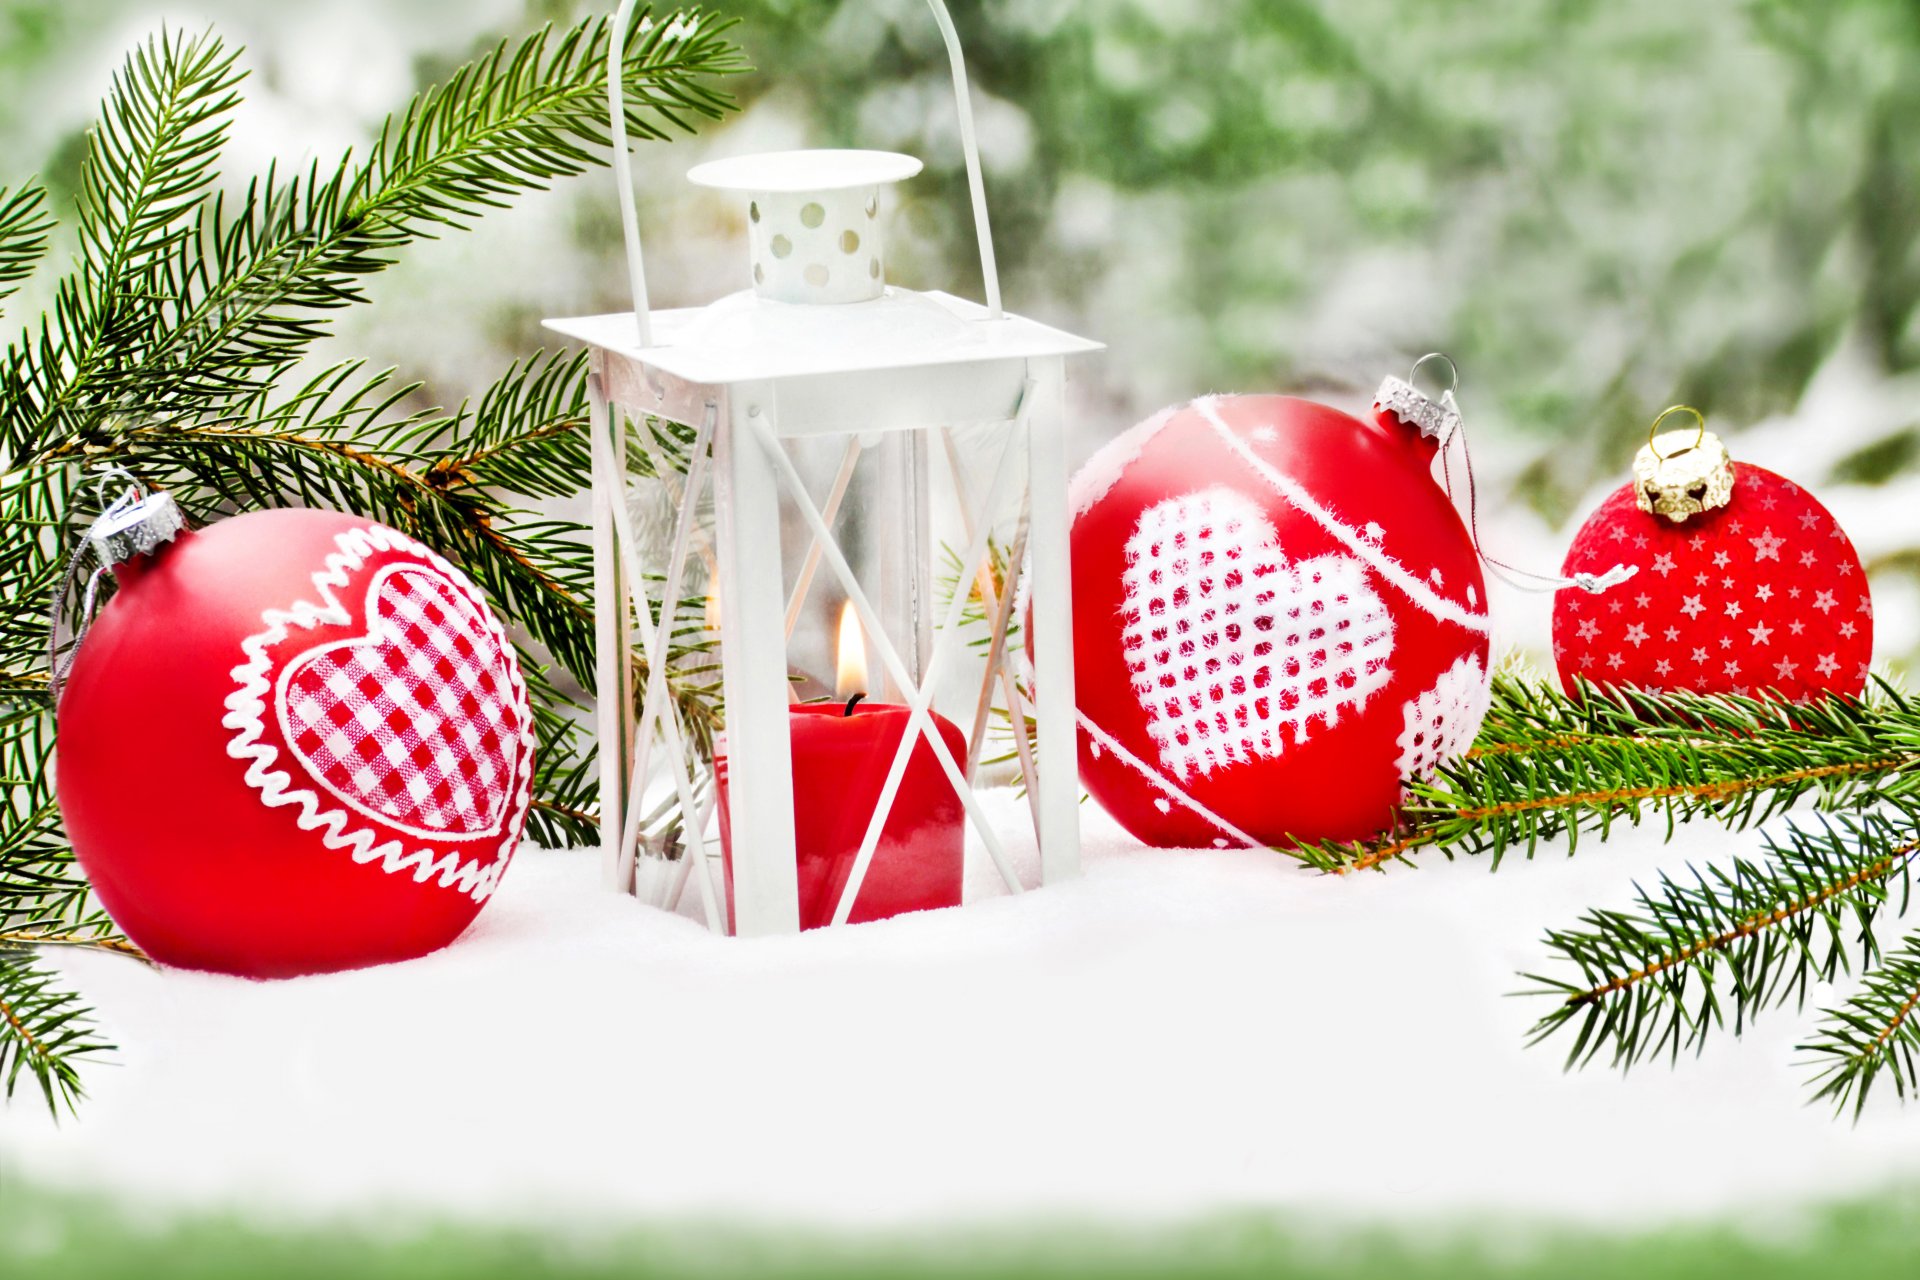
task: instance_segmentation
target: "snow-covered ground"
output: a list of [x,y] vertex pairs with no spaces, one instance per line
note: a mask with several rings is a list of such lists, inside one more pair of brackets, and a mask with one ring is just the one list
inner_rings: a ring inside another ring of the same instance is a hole
[[[1346,879],[1318,878],[1269,853],[1142,851],[1089,805],[1085,878],[1015,898],[993,894],[985,874],[969,907],[790,938],[736,942],[600,889],[595,853],[525,851],[475,929],[445,953],[408,965],[269,985],[165,971],[86,954],[61,959],[123,1048],[116,1065],[93,1068],[81,1117],[55,1126],[27,1096],[0,1112],[0,1175],[193,1206],[239,1206],[292,1215],[421,1211],[486,1222],[596,1222],[702,1214],[851,1225],[1087,1214],[1141,1221],[1258,1205],[1321,1217],[1433,1219],[1526,1214],[1621,1226],[1711,1213],[1766,1214],[1920,1171],[1920,1112],[1876,1106],[1857,1127],[1808,1106],[1792,1047],[1808,1023],[1787,1010],[1681,1066],[1563,1075],[1557,1050],[1521,1047],[1540,1000],[1505,998],[1541,959],[1537,936],[1593,902],[1616,902],[1657,864],[1726,853],[1752,839],[1703,827],[1669,849],[1643,831],[1488,873],[1482,861]],[[1024,811],[1003,794],[992,799],[1011,834]]]

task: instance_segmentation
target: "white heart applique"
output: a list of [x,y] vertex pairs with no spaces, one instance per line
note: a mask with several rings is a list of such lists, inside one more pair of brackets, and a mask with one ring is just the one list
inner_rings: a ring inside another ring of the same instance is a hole
[[1491,700],[1491,678],[1475,653],[1458,658],[1432,688],[1403,705],[1403,728],[1397,742],[1401,750],[1397,765],[1403,782],[1430,781],[1442,766],[1453,761],[1470,748],[1489,709]]
[[1180,780],[1257,758],[1271,758],[1308,739],[1316,724],[1334,726],[1342,710],[1360,707],[1389,680],[1394,626],[1387,608],[1369,584],[1365,565],[1348,555],[1325,555],[1294,565],[1280,552],[1272,525],[1251,499],[1228,488],[1217,487],[1162,502],[1144,511],[1126,549],[1123,649],[1162,761]]
[[277,709],[285,741],[318,783],[353,809],[418,836],[443,840],[485,839],[500,833],[512,796],[524,734],[512,672],[479,604],[442,575],[421,564],[398,564],[380,570],[365,595],[364,636],[317,647],[288,662],[277,683]]

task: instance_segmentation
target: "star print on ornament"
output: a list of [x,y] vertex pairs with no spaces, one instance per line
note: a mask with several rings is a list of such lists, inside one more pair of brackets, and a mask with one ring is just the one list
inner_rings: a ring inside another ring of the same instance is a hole
[[1638,510],[1631,485],[1612,493],[1575,537],[1564,572],[1600,572],[1619,562],[1641,569],[1628,585],[1608,591],[1604,609],[1569,590],[1556,600],[1553,629],[1556,662],[1564,684],[1583,679],[1599,684],[1708,693],[1774,691],[1792,700],[1861,692],[1872,647],[1871,600],[1857,554],[1829,513],[1808,491],[1774,473],[1736,461],[1732,498],[1726,506],[1676,522]]
[[1275,530],[1252,500],[1223,486],[1167,500],[1144,510],[1126,548],[1124,654],[1162,764],[1179,780],[1257,758],[1274,758],[1363,704],[1389,679],[1394,626],[1387,608],[1368,583],[1365,566],[1348,555],[1328,555],[1291,565],[1275,544]]

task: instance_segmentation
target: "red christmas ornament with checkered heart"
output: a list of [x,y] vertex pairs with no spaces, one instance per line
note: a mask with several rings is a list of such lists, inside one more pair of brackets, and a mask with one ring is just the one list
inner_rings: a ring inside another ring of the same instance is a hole
[[[1568,576],[1618,562],[1638,569],[1632,578],[1596,596],[1570,590],[1559,595],[1553,617],[1553,648],[1562,685],[1572,690],[1577,681],[1650,690],[1779,697],[1801,702],[1832,694],[1858,696],[1866,685],[1872,649],[1873,611],[1866,575],[1853,544],[1826,508],[1808,490],[1769,470],[1731,460],[1722,442],[1700,422],[1653,436],[1635,459],[1635,480],[1610,495],[1577,532],[1565,563]],[[1696,411],[1678,406],[1660,420]]]
[[1306,400],[1277,396],[1211,397],[1168,411],[1116,439],[1086,464],[1073,485],[1074,636],[1082,780],[1094,797],[1137,839],[1170,848],[1364,839],[1392,825],[1408,782],[1426,777],[1472,742],[1489,701],[1489,626],[1481,570],[1472,539],[1431,472],[1436,449],[1459,423],[1449,399],[1434,403],[1400,379],[1388,379],[1370,422]]
[[524,828],[533,774],[534,732],[524,684],[509,639],[475,587],[448,562],[406,536],[365,520],[318,510],[280,510],[243,515],[191,532],[114,566],[120,587],[84,637],[59,696],[56,783],[68,835],[103,904],[132,940],[162,963],[261,978],[344,969],[415,957],[449,943],[465,929],[497,886]]

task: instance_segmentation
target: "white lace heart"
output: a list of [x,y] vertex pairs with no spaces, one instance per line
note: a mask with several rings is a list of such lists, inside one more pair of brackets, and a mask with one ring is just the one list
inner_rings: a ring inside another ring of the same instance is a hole
[[1276,757],[1366,701],[1389,680],[1394,624],[1359,560],[1337,553],[1293,565],[1276,545],[1274,528],[1253,500],[1229,488],[1216,487],[1161,502],[1143,512],[1126,549],[1123,649],[1163,764],[1180,780],[1253,759]]

